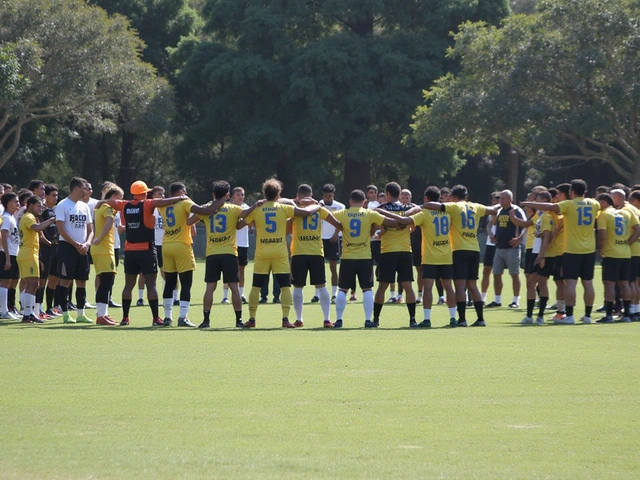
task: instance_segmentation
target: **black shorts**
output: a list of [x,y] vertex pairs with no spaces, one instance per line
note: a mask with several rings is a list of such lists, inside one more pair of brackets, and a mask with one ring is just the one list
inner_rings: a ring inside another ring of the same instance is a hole
[[594,276],[595,260],[595,252],[587,254],[578,254],[564,253],[562,260],[562,268],[564,279],[575,280],[579,278],[583,280],[593,280]]
[[158,270],[158,262],[155,250],[129,251],[125,250],[124,261],[124,269],[126,275],[138,275],[140,274],[145,275],[156,274]]
[[372,258],[376,265],[380,265],[381,247],[381,241],[377,240],[379,241],[372,241],[370,242],[370,246]]
[[120,253],[120,249],[119,248],[117,249],[114,248],[114,253],[115,263],[116,267],[119,266]]
[[549,257],[544,259],[544,267],[539,264],[534,266],[533,272],[540,276],[549,278],[553,275],[556,268],[556,264],[560,257]]
[[[154,247],[156,248],[157,266],[157,268],[163,268],[162,246],[162,245]],[[126,251],[125,253],[125,260],[126,258]]]
[[6,261],[6,255],[4,251],[0,251],[0,259],[1,265],[0,270],[0,279],[7,280],[19,279],[19,269],[16,256],[10,256],[11,269],[7,270],[4,270],[4,265]]
[[601,263],[602,267],[602,280],[616,282],[621,280],[628,281],[631,262],[631,258],[603,258]]
[[73,246],[66,242],[60,241],[58,249],[58,266],[59,278],[63,279],[82,280],[88,280],[89,276],[89,260],[88,255],[81,255]]
[[384,283],[394,283],[396,280],[396,272],[397,274],[397,282],[411,282],[414,280],[413,273],[413,265],[411,252],[392,252],[381,254],[380,259],[378,277],[378,281]]
[[443,265],[424,264],[422,267],[422,277],[428,279],[453,279],[453,265]]
[[496,247],[490,245],[486,245],[483,259],[483,263],[484,267],[492,267],[495,255]]
[[422,258],[421,245],[416,246],[412,245],[412,262],[414,267],[418,267],[422,266]]
[[55,244],[51,246],[47,246],[41,245],[39,252],[39,259],[41,263],[43,268],[40,269],[40,279],[46,279],[50,275],[57,276],[57,268],[58,246],[59,245]]
[[636,282],[638,278],[639,276],[640,278],[640,256],[632,256],[631,259],[630,264],[629,281],[632,282]]
[[331,261],[337,261],[340,259],[341,243],[341,238],[339,238],[337,242],[333,242],[329,239],[322,239],[323,245],[324,255],[324,259]]
[[309,273],[310,283],[312,285],[321,285],[326,283],[326,279],[324,259],[321,255],[294,255],[291,259],[291,271],[292,283],[294,286],[301,287],[306,285],[307,272]]
[[463,250],[453,251],[452,258],[453,256],[453,276],[454,280],[478,280],[478,275],[479,267],[480,253],[475,251]]
[[343,259],[341,262],[339,272],[339,288],[343,290],[355,290],[356,286],[356,277],[357,277],[361,290],[370,289],[373,287],[373,265],[370,259]]
[[526,249],[525,251],[524,266],[524,273],[526,274],[533,273],[533,269],[535,261],[537,258],[537,253],[533,254],[532,249]]
[[238,268],[238,257],[231,254],[218,254],[216,255],[210,255],[206,257],[206,267],[204,281],[207,283],[215,283],[219,281],[222,273],[223,283],[239,283]]
[[237,247],[238,255],[238,265],[240,266],[244,266],[248,265],[248,252],[249,248],[247,247]]

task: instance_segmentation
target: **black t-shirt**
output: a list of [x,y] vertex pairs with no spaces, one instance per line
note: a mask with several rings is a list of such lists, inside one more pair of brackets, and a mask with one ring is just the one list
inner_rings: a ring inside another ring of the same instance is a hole
[[[510,219],[509,213],[514,207],[512,206],[508,208],[501,208],[498,212],[496,220],[496,240],[495,244],[497,248],[512,248],[509,241],[518,235],[520,230]],[[516,208],[516,216],[525,221],[525,217],[521,210]]]
[[[55,222],[43,230],[43,234],[46,239],[55,244],[57,244],[59,239],[59,234]],[[55,209],[51,208],[43,207],[42,213],[40,217],[41,221],[43,222],[55,216]]]

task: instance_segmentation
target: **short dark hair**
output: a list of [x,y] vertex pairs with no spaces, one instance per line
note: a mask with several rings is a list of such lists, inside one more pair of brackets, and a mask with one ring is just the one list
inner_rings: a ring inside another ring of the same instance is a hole
[[558,189],[552,187],[548,189],[549,194],[550,194],[552,199],[556,197],[558,193]]
[[301,184],[298,188],[297,192],[300,194],[305,195],[312,195],[312,189],[310,185],[306,184]]
[[459,199],[460,200],[464,200],[466,199],[468,195],[468,191],[466,187],[463,185],[459,184],[452,187],[450,195],[455,198]]
[[181,190],[185,190],[186,192],[186,187],[184,183],[180,182],[175,182],[170,185],[170,195],[174,195],[176,193]]
[[577,196],[582,197],[586,194],[587,190],[587,184],[584,180],[580,179],[575,179],[571,181],[571,185],[570,188]]
[[321,188],[321,191],[324,193],[335,193],[335,187],[333,184],[327,183]]
[[32,191],[25,189],[23,189],[18,192],[18,196],[19,204],[22,205],[27,199],[33,195],[34,195]]
[[54,192],[58,192],[59,191],[58,187],[54,184],[48,184],[46,185],[45,186],[45,195],[49,195]]
[[597,194],[596,200],[601,201],[606,201],[610,206],[614,205],[613,199],[611,195],[608,193],[602,193],[598,195]]
[[162,192],[164,196],[165,190],[166,189],[162,186],[155,186],[148,192],[147,197],[149,198],[153,198],[153,195],[158,192]]
[[9,189],[13,190],[13,186],[11,184],[5,183],[0,183],[5,190],[8,189]]
[[366,187],[366,192],[370,192],[368,191],[373,190],[377,193],[378,191],[378,189],[376,185],[371,184]]
[[451,194],[451,190],[447,187],[442,187],[441,189],[440,187],[440,192],[441,196],[444,195],[449,195]]
[[629,201],[633,200],[638,201],[640,202],[640,190],[635,190],[630,194]]
[[611,189],[607,186],[603,185],[599,186],[595,189],[596,194],[604,193],[608,193],[610,190]]
[[396,182],[390,182],[386,184],[385,188],[385,192],[391,196],[395,198],[399,197],[399,196],[401,192],[401,186]]
[[0,201],[5,209],[6,211],[9,202],[18,197],[17,196],[14,192],[4,193],[1,198],[0,196]]
[[232,196],[239,192],[243,192],[244,194],[244,188],[242,187],[234,187],[231,193],[232,195]]
[[438,187],[434,186],[429,186],[424,192],[423,196],[428,198],[427,199],[430,201],[438,201],[440,198],[440,190]]
[[541,191],[533,192],[536,194],[536,198],[541,198],[542,201],[550,202],[552,200],[552,196],[550,192],[546,190],[539,190]]
[[216,199],[220,199],[229,193],[231,188],[229,183],[224,180],[213,181],[212,186],[213,194]]
[[636,191],[640,190],[640,184],[636,184],[631,187],[631,191]]
[[556,186],[557,192],[557,193],[561,193],[565,195],[568,199],[569,193],[571,189],[571,184],[567,183],[563,183]]
[[124,191],[118,186],[114,184],[114,186],[110,188],[106,191],[104,195],[104,199],[109,199],[114,196],[114,195],[119,194],[124,197]]
[[33,195],[27,199],[26,206],[28,210],[29,206],[38,203],[42,203],[42,199],[38,196],[37,195]]
[[85,183],[88,183],[84,178],[80,177],[73,177],[70,182],[69,187],[69,191],[71,192],[76,188],[84,188]]
[[274,201],[281,192],[282,190],[282,182],[274,178],[270,178],[264,182],[262,188],[263,194],[266,200],[270,201]]
[[27,188],[28,190],[33,191],[38,188],[45,184],[45,182],[41,180],[31,180]]
[[364,193],[362,190],[356,189],[351,192],[350,196],[350,200],[360,203],[360,202],[364,202],[365,198],[366,198]]

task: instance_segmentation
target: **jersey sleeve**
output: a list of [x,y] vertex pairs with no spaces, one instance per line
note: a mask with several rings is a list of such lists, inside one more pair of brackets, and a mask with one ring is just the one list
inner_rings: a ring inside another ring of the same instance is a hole
[[425,214],[424,211],[421,211],[409,217],[412,219],[415,226],[420,226],[423,222],[425,218]]
[[21,223],[23,223],[24,228],[27,229],[31,229],[32,226],[36,224],[36,220],[34,216],[30,215],[24,215],[22,218]]
[[281,204],[281,205],[284,210],[286,214],[287,218],[291,218],[295,216],[295,207],[291,205],[287,205]]
[[485,215],[487,209],[486,206],[485,206],[481,204],[476,204],[477,211],[477,215],[480,217],[486,216]]
[[244,219],[247,224],[251,224],[254,220],[254,214],[257,209],[255,209],[249,213]]
[[559,206],[560,212],[564,216],[572,204],[574,203],[570,200],[563,200],[565,201],[558,202],[557,205]]
[[61,202],[56,206],[55,211],[56,221],[61,221],[65,222],[67,220],[66,216],[66,212],[64,207]]
[[322,220],[326,219],[329,215],[329,211],[325,208],[323,206],[318,212],[319,215]]
[[444,203],[445,211],[447,213],[450,215],[460,211],[459,207],[457,204],[453,203]]
[[383,215],[373,210],[371,216],[372,220],[372,224],[376,224],[380,226],[382,226],[383,221],[386,217]]
[[633,213],[635,212],[630,211],[629,220],[629,227],[630,229],[634,227],[636,225],[640,224],[640,223],[638,220],[638,216]]
[[602,214],[598,215],[596,222],[597,222],[597,229],[600,230],[606,230],[607,228],[607,216],[603,211]]
[[[204,220],[210,216],[208,215],[195,214],[196,217],[200,220]],[[204,205],[204,207],[208,207],[211,206],[212,202],[211,201]]]
[[547,231],[551,232],[553,230],[553,226],[552,217],[550,214],[546,213],[542,215],[541,224],[541,231],[543,232]]
[[186,218],[189,218],[191,211],[191,207],[196,203],[189,199],[186,199],[181,202],[181,207],[183,210],[185,214]]

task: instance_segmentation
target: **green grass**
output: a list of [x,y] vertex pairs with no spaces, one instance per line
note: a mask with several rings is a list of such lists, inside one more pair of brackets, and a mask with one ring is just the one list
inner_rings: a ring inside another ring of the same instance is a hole
[[[305,329],[280,330],[280,308],[273,305],[260,305],[256,331],[236,331],[231,307],[216,304],[212,313],[213,330],[151,329],[149,308],[132,308],[132,324],[129,328],[62,325],[60,321],[41,326],[0,322],[0,478],[435,478],[636,478],[640,469],[639,441],[640,381],[637,373],[640,324],[519,327],[524,311],[495,310],[487,313],[488,328],[408,330],[405,306],[384,306],[379,330],[363,331],[361,302],[347,306],[343,331],[322,330],[320,305],[305,305]],[[199,324],[203,283],[195,282],[191,320]],[[445,307],[434,307],[434,325],[441,326],[449,321]]]

